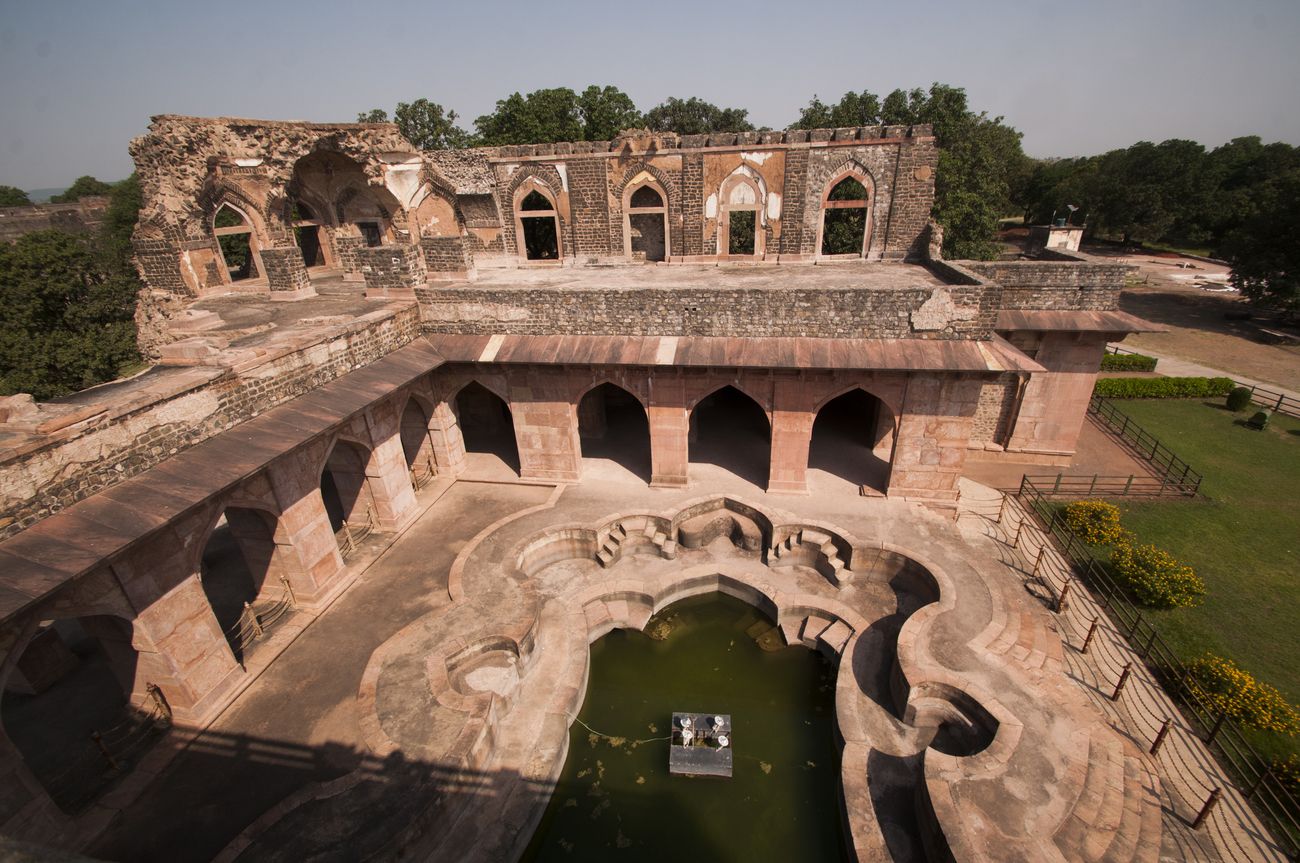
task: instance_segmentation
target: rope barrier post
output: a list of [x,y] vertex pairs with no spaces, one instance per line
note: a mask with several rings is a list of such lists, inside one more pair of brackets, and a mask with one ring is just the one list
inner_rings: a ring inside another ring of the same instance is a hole
[[1132,662],[1123,665],[1122,672],[1115,689],[1111,697],[1111,701],[1117,701],[1130,678],[1132,671]]
[[1226,711],[1221,711],[1214,724],[1205,741],[1207,745],[1212,744],[1216,739],[1226,720]]
[[155,683],[147,683],[146,688],[147,692],[154,702],[163,718],[170,724],[173,718],[171,709],[160,689]]
[[1022,530],[1024,526],[1025,520],[1022,518],[1018,524],[1016,532],[1012,543],[1012,547],[1019,548]]
[[292,588],[291,584],[285,575],[280,576],[280,580],[283,584],[290,607],[296,607],[296,597]]
[[111,770],[116,772],[120,769],[119,765],[112,755],[103,741],[101,733],[97,731],[93,731],[91,737],[98,749],[108,764]]
[[1044,545],[1040,546],[1031,575],[1035,578],[1039,576],[1041,565],[1043,561],[1046,549],[1046,545],[1044,542]]
[[1099,617],[1094,617],[1091,623],[1080,651],[1083,654],[1087,654],[1090,645],[1098,629],[1099,623]]
[[254,639],[263,636],[263,631],[255,613],[247,600],[244,604],[244,613],[248,618],[254,634]]
[[1067,577],[1057,601],[1056,608],[1057,615],[1065,612],[1068,606],[1067,600],[1071,587],[1073,583],[1073,579]]
[[999,507],[997,521],[999,525],[1002,523],[1007,500],[1007,495],[1003,495]]
[[1219,801],[1222,791],[1221,787],[1216,787],[1211,791],[1209,796],[1205,803],[1193,822],[1192,829],[1197,830],[1202,826]]
[[1272,774],[1273,767],[1270,763],[1245,793],[1245,798],[1250,799]]
[[1153,756],[1157,755],[1159,751],[1166,739],[1171,727],[1171,719],[1166,718],[1158,732],[1149,750],[1150,754]]

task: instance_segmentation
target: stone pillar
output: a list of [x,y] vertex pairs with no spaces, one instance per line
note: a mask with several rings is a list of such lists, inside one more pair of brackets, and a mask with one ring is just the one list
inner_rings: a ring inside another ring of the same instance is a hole
[[1109,334],[1099,333],[1048,332],[1043,334],[1035,360],[1047,371],[1032,373],[1024,390],[1014,428],[1007,450],[1056,457],[1064,464],[1074,454]]
[[414,297],[414,288],[427,283],[427,271],[423,254],[419,246],[399,245],[386,245],[375,247],[365,247],[357,249],[357,257],[366,286],[366,296],[383,296]]
[[131,690],[133,704],[142,702],[147,682],[159,686],[180,723],[204,724],[228,703],[244,674],[234,656],[201,585],[198,569],[201,550],[193,546],[212,516],[210,509],[203,508],[165,527],[115,561],[110,568],[135,613],[131,644],[137,653]]
[[315,295],[309,279],[300,248],[295,246],[286,248],[262,248],[260,254],[272,299],[297,299]]
[[900,424],[894,449],[894,459],[887,494],[952,508],[958,496],[958,482],[964,463],[974,415],[982,383],[979,378],[964,378],[956,375],[914,374],[908,382]]
[[139,611],[135,623],[137,642],[142,642],[136,674],[137,681],[152,682],[160,687],[178,721],[202,725],[227,704],[243,673],[232,652],[195,573]]
[[272,463],[266,470],[280,509],[279,531],[295,551],[301,567],[289,570],[288,577],[298,602],[310,607],[321,603],[331,596],[340,583],[344,565],[320,491],[320,475],[316,469],[324,444],[320,442],[314,446],[301,448]]
[[520,473],[523,478],[576,482],[580,477],[580,448],[575,407],[568,401],[517,401],[510,404],[520,462]]
[[683,379],[672,375],[662,375],[654,378],[647,411],[651,442],[652,470],[651,486],[680,488],[688,485],[688,460],[689,414],[685,406],[685,391]]
[[395,429],[376,444],[366,467],[366,477],[375,509],[376,525],[383,530],[397,530],[408,524],[416,515],[416,500],[399,433]]
[[449,403],[440,400],[435,406],[429,427],[429,434],[435,465],[440,476],[457,476],[466,469],[464,442],[455,413]]
[[778,493],[807,494],[807,473],[812,429],[816,416],[809,402],[807,385],[800,379],[780,379],[775,382],[768,492]]

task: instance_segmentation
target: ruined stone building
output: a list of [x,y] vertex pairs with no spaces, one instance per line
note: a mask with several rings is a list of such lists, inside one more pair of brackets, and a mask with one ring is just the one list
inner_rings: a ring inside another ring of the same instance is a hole
[[[867,431],[870,452],[853,476],[863,495],[905,500],[952,515],[966,465],[1000,458],[1063,465],[1074,451],[1105,344],[1145,325],[1116,307],[1126,267],[1048,248],[1031,260],[943,261],[931,216],[937,160],[934,136],[924,125],[683,136],[630,131],[613,141],[417,152],[391,124],[319,124],[159,116],[131,148],[145,197],[134,245],[145,288],[137,315],[143,345],[159,364],[146,375],[42,406],[10,398],[0,411],[0,676],[7,688],[39,693],[67,662],[50,621],[74,620],[104,648],[122,689],[136,706],[164,702],[179,723],[203,726],[248,685],[199,576],[204,547],[218,525],[229,528],[242,555],[303,608],[324,607],[354,579],[338,540],[347,523],[395,533],[413,520],[419,482],[461,474],[475,437],[501,447],[522,481],[582,482],[585,450],[609,428],[630,428],[650,488],[694,488],[689,464],[710,423],[743,423],[762,444],[744,476],[766,492],[804,496],[819,420],[834,414]],[[0,736],[0,831],[38,841],[58,841],[72,822],[8,736]],[[253,325],[213,300],[233,293],[270,311]]]

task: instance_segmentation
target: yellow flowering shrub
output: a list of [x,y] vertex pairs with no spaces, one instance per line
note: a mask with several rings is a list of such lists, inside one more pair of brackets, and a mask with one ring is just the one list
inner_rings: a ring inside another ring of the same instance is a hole
[[1300,799],[1300,757],[1293,753],[1281,758],[1276,759],[1272,762],[1271,767],[1273,773],[1280,783],[1293,797]]
[[1160,608],[1186,607],[1199,605],[1205,593],[1204,583],[1191,567],[1180,562],[1171,555],[1153,545],[1132,543],[1128,535],[1122,535],[1115,544],[1110,559],[1114,575],[1130,592],[1138,602],[1149,607]]
[[1290,735],[1300,734],[1300,712],[1274,687],[1256,680],[1252,675],[1228,659],[1210,653],[1190,663],[1189,669],[1198,688],[1208,701],[1229,717],[1253,728]]
[[1080,500],[1067,505],[1063,510],[1065,524],[1071,532],[1088,544],[1106,544],[1114,542],[1122,536],[1119,508],[1113,504],[1100,500]]

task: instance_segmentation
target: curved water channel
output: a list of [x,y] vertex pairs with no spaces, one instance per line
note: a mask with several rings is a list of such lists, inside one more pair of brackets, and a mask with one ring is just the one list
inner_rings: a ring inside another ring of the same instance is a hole
[[[755,608],[720,593],[680,601],[654,616],[644,631],[614,630],[591,645],[591,668],[583,709],[570,731],[569,753],[557,787],[523,861],[579,861],[692,859],[749,861],[773,859],[845,860],[839,797],[839,754],[834,725],[835,665],[817,652],[800,646],[787,647],[771,622]],[[734,772],[732,778],[673,776],[668,771],[668,738],[673,711],[731,714],[734,733]]]

